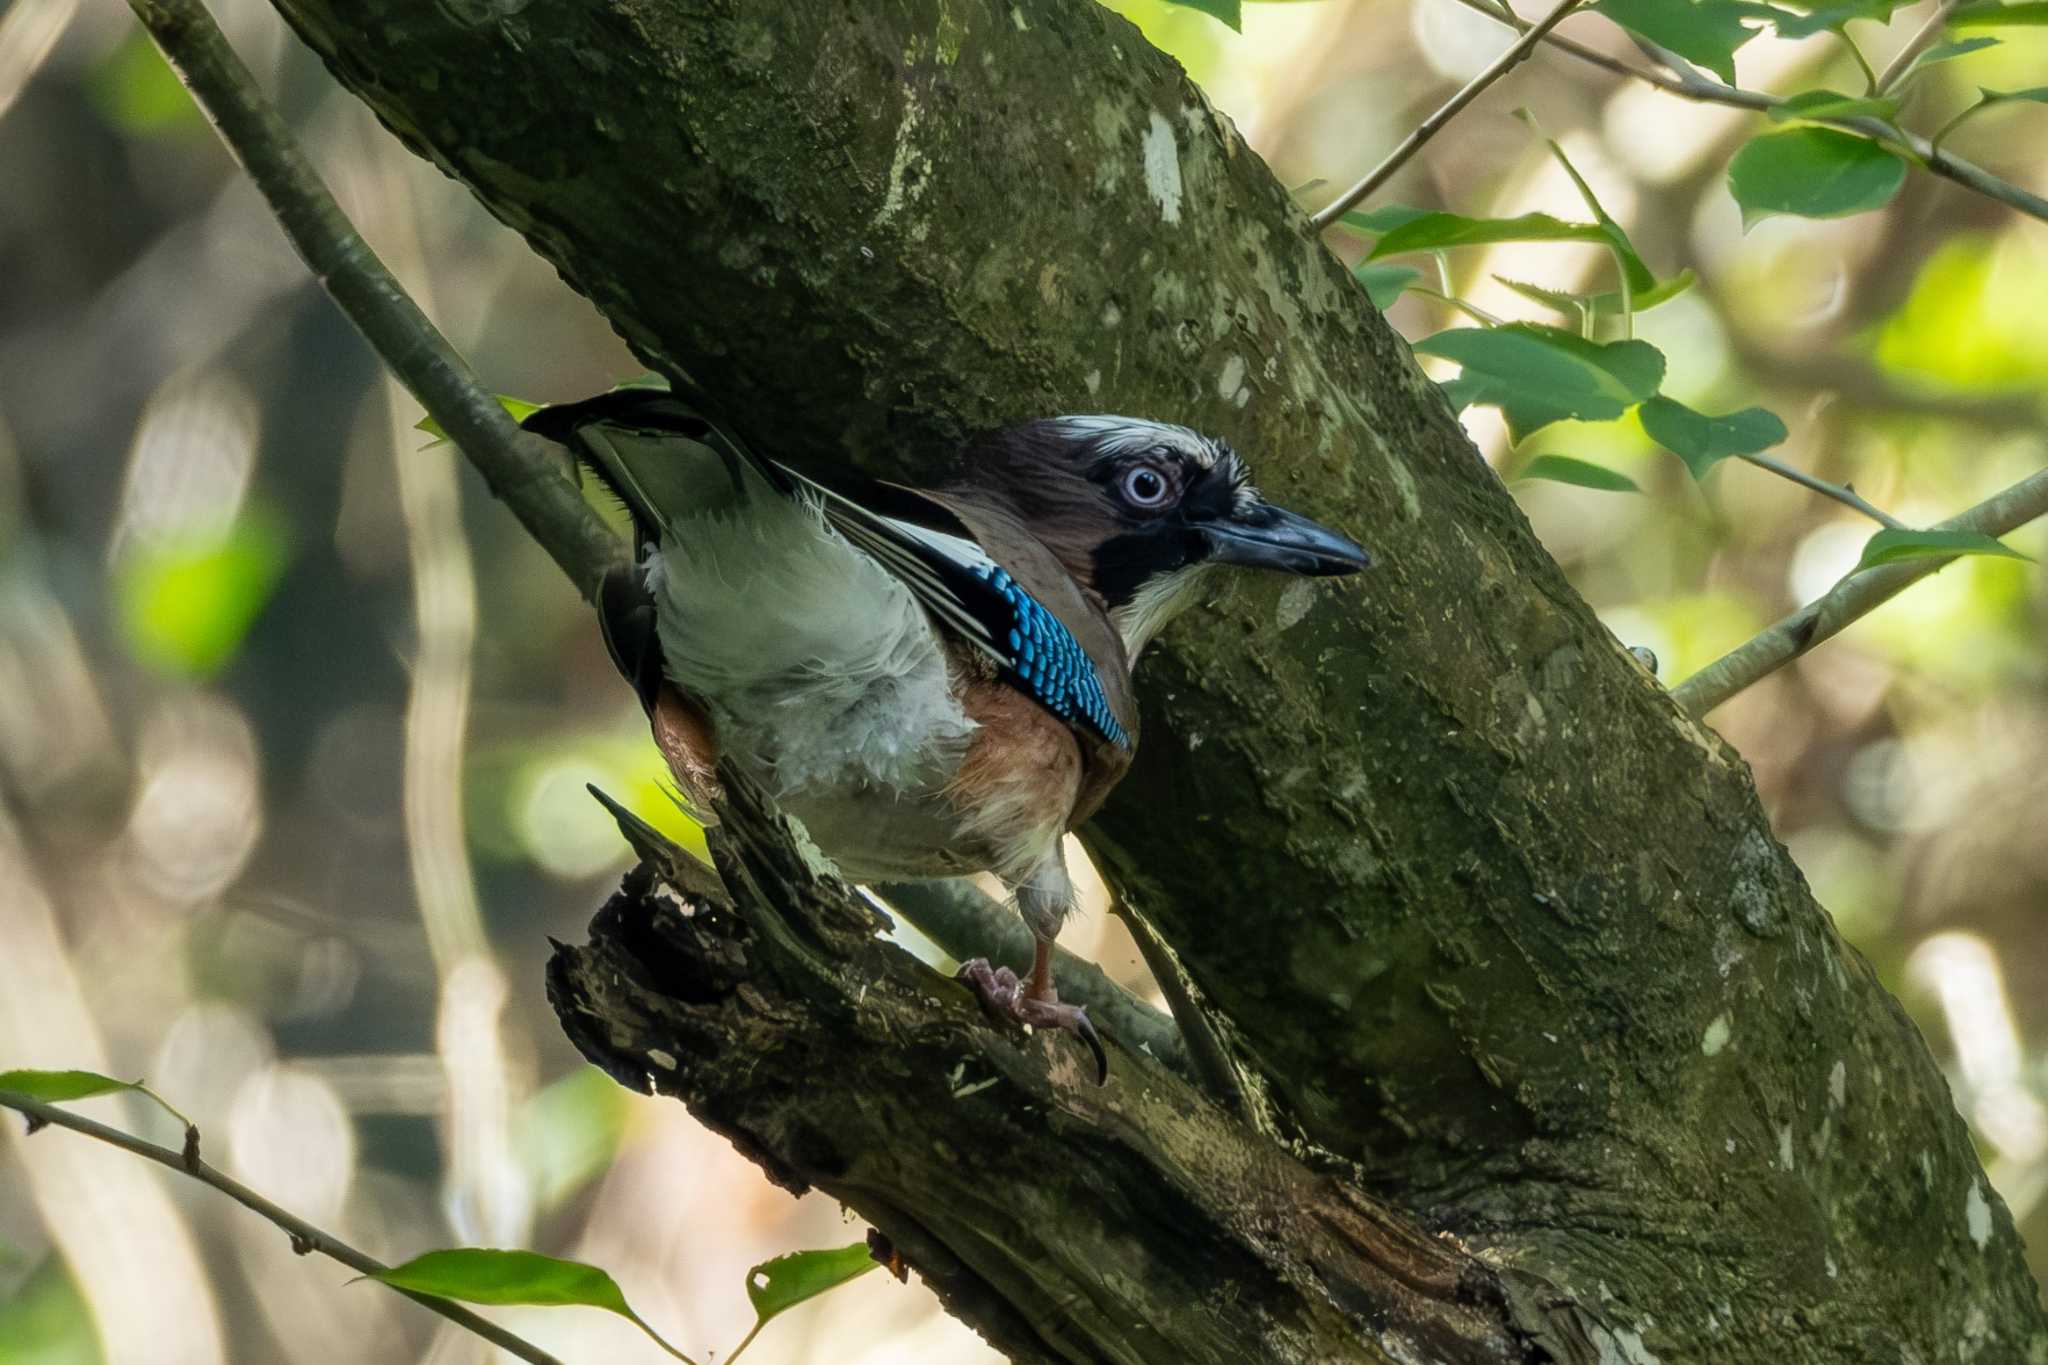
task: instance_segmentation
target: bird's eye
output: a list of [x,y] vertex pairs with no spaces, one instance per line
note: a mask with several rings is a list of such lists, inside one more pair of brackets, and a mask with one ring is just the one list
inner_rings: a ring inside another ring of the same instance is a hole
[[1150,464],[1141,464],[1132,467],[1123,474],[1121,482],[1122,496],[1133,506],[1144,508],[1157,508],[1168,500],[1170,485],[1165,473]]

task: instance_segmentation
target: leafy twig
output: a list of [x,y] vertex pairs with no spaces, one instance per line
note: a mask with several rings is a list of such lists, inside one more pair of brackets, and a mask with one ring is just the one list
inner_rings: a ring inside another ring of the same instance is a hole
[[130,5],[274,212],[290,241],[329,294],[378,354],[456,443],[489,484],[586,597],[593,600],[604,574],[621,556],[618,540],[582,497],[547,444],[514,424],[352,227],[199,0],[130,0]]
[[[1521,37],[1431,115],[1424,119],[1380,164],[1331,203],[1311,217],[1312,224],[1320,230],[1336,222],[1340,216],[1390,179],[1417,151],[1481,93],[1525,58],[1549,31],[1576,8],[1581,0],[1561,0],[1541,20],[1521,30]],[[1483,12],[1505,23],[1503,15],[1484,5],[1482,0],[1472,0]]]
[[[371,1278],[388,1270],[384,1264],[274,1204],[197,1157],[196,1129],[188,1128],[187,1151],[181,1152],[157,1145],[53,1105],[8,1091],[0,1091],[0,1107],[21,1112],[33,1128],[57,1126],[89,1136],[184,1174],[223,1193],[286,1232],[296,1253],[317,1252]],[[414,1301],[531,1365],[562,1365],[558,1358],[499,1326],[445,1299],[399,1290]]]
[[[1968,161],[1933,146],[1928,139],[1865,115],[1814,120],[1905,151],[1928,171],[2044,222],[2048,222],[2048,200],[1987,172]],[[1683,75],[1641,68],[1556,34],[1546,34],[1545,41],[1576,58],[1619,75],[1639,80],[1682,98],[1763,112],[1785,105],[1783,97],[1727,85],[1697,74]],[[1503,24],[1510,21],[1487,0],[1455,0],[1460,4]],[[1512,25],[1527,36],[1534,28],[1517,19]]]
[[[1830,638],[1907,587],[1951,562],[1950,558],[1923,558],[1879,567],[1848,576],[1820,598],[1792,613],[1733,651],[1705,667],[1673,689],[1672,695],[1684,711],[1696,718]],[[1940,531],[1966,531],[1997,537],[2048,513],[2048,470],[2042,470],[1933,528]]]

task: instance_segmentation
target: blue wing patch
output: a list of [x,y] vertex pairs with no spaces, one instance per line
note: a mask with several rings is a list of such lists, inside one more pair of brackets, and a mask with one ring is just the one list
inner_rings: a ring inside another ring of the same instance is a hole
[[1116,747],[1129,747],[1128,735],[1112,713],[1090,658],[1064,625],[1012,579],[1006,571],[993,565],[977,565],[973,570],[1007,605],[1012,617],[1006,631],[998,631],[998,645],[1006,651],[1011,681],[1068,724],[1082,723]]

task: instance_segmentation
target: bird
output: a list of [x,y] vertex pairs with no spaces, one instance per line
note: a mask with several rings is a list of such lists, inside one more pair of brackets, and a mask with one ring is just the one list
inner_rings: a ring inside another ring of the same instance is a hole
[[1035,938],[1028,976],[974,958],[957,974],[996,1016],[1077,1034],[1095,1056],[1098,1083],[1107,1078],[1107,1054],[1084,1008],[1058,999],[1050,949],[1075,900],[1062,840],[1095,812],[1131,765],[1141,729],[1132,668],[1161,630],[1230,565],[1319,578],[1365,569],[1372,556],[1350,537],[1265,500],[1228,442],[1175,423],[1118,415],[1056,415],[1009,425],[965,443],[953,476],[926,489],[841,475],[819,480],[754,452],[700,391],[677,384],[628,387],[530,413],[523,426],[563,445],[627,508],[633,532],[633,562],[608,576],[599,595],[599,625],[614,662],[636,690],[671,769],[687,789],[704,790],[722,761],[769,793],[849,880],[866,883],[994,873]]

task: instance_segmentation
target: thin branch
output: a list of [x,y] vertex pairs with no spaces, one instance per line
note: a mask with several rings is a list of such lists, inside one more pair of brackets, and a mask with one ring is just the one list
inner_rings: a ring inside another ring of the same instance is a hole
[[[1933,174],[2048,223],[2048,201],[1932,144],[1927,138],[1894,127],[1878,119],[1860,116],[1814,120],[1905,151]],[[1681,75],[1640,68],[1554,33],[1544,40],[1579,59],[1619,75],[1642,81],[1679,97],[1765,113],[1786,103],[1783,97],[1731,86],[1699,75]],[[1487,0],[1456,0],[1460,4],[1505,25],[1509,20]],[[1511,25],[1526,36],[1535,28],[1518,19]]]
[[[1581,0],[1563,0],[1535,24],[1521,30],[1521,37],[1434,113],[1422,121],[1378,166],[1310,219],[1317,229],[1326,229],[1340,216],[1390,179],[1416,152],[1483,91],[1527,57],[1547,33],[1578,6]],[[1503,15],[1484,7],[1480,10],[1505,23]]]
[[618,540],[580,494],[550,444],[521,430],[474,376],[348,221],[199,0],[129,0],[132,8],[270,206],[298,254],[374,350],[422,404],[587,599],[593,600],[604,574],[621,556]]
[[[184,1174],[215,1189],[277,1226],[289,1236],[293,1250],[301,1255],[316,1251],[364,1276],[378,1276],[390,1267],[274,1204],[197,1157],[197,1142],[189,1135],[185,1153],[159,1146],[61,1108],[12,1092],[0,1091],[0,1107],[17,1111],[28,1119],[32,1130],[45,1125],[61,1127],[86,1135]],[[531,1365],[563,1365],[557,1357],[449,1300],[404,1290],[396,1291]]]
[[1888,93],[1901,81],[1921,54],[1941,36],[1949,20],[1965,0],[1943,0],[1922,26],[1894,56],[1877,78],[1874,93],[1881,95]]
[[1836,483],[1818,478],[1767,455],[1751,454],[1738,457],[1749,463],[1843,504],[1891,529],[1910,529],[1904,523],[1867,501],[1849,485]]
[[[1672,695],[1685,712],[1696,718],[1833,636],[1915,582],[1952,562],[1954,557],[1909,560],[1850,575],[1823,596],[1781,620],[1745,644],[1702,669],[1673,689]],[[1997,537],[2048,513],[2048,469],[2044,469],[1932,529],[1944,531],[1969,531]]]

